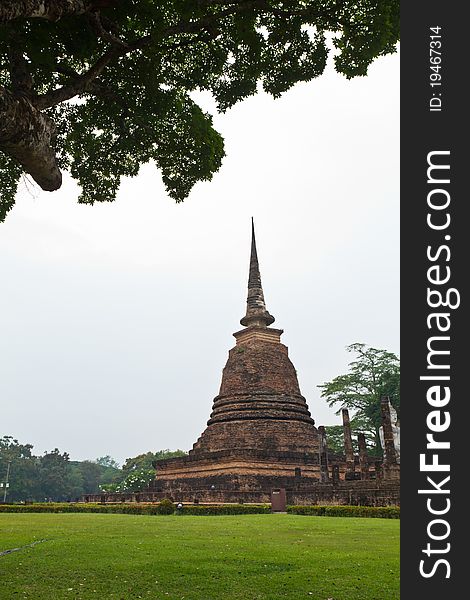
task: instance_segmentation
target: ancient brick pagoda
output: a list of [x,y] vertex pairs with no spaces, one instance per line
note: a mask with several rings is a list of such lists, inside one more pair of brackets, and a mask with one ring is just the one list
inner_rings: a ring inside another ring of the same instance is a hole
[[240,320],[243,328],[235,333],[236,345],[231,349],[223,372],[219,395],[214,399],[212,412],[206,428],[187,456],[154,462],[156,477],[148,489],[138,492],[85,495],[84,501],[116,502],[121,501],[159,501],[166,497],[178,502],[269,502],[281,496],[270,495],[276,490],[291,504],[352,504],[383,506],[400,504],[400,467],[395,439],[399,434],[397,423],[392,421],[389,400],[383,397],[381,405],[384,460],[368,456],[364,433],[358,432],[359,455],[355,455],[348,409],[342,408],[344,443],[344,454],[328,452],[325,427],[316,427],[300,390],[295,369],[288,356],[288,348],[280,342],[282,330],[269,327],[274,323],[274,317],[267,311],[262,287],[253,227],[246,315]]
[[214,398],[213,407],[207,427],[186,457],[164,460],[155,462],[156,479],[152,490],[179,500],[209,499],[228,501],[269,500],[271,489],[297,487],[301,478],[303,487],[309,483],[313,484],[321,479],[321,435],[315,425],[299,387],[295,369],[288,356],[288,349],[280,340],[282,330],[270,327],[275,319],[266,309],[259,268],[254,229],[253,225],[246,314],[240,321],[244,328],[234,334],[236,345],[231,349],[224,369],[219,394]]

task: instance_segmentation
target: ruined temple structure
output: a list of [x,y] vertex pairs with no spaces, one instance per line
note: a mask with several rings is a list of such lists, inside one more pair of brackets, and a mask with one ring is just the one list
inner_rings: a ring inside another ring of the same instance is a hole
[[[154,462],[156,478],[150,490],[155,498],[169,497],[176,501],[207,502],[269,502],[274,489],[286,489],[289,503],[310,504],[319,503],[398,504],[397,469],[394,462],[385,469],[368,458],[363,442],[359,458],[353,455],[348,412],[343,410],[345,437],[345,456],[334,455],[328,452],[325,428],[316,426],[300,390],[295,369],[288,355],[288,349],[281,341],[282,330],[271,327],[275,320],[266,307],[260,274],[253,223],[246,312],[240,322],[243,328],[234,334],[236,344],[230,351],[223,373],[219,394],[215,397],[211,414],[205,430],[186,456]],[[385,474],[393,473],[393,482],[387,481]]]
[[379,461],[368,456],[364,434],[358,434],[359,456],[355,455],[348,411],[343,409],[344,454],[334,454],[328,450],[325,428],[316,426],[300,390],[295,369],[288,355],[288,349],[281,341],[282,330],[271,327],[275,320],[265,305],[253,226],[246,313],[240,321],[243,328],[233,334],[237,343],[230,351],[223,373],[219,394],[214,398],[212,412],[206,428],[187,456],[155,461],[156,477],[147,491],[130,494],[108,494],[84,497],[85,501],[159,501],[166,497],[178,502],[269,502],[281,496],[290,504],[348,504],[381,506],[399,504],[399,465],[393,439],[398,430],[391,417],[389,400],[384,398],[381,405],[384,460]]

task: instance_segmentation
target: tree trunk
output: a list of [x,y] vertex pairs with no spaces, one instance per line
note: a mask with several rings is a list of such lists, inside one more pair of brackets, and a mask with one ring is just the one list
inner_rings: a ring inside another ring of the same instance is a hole
[[81,14],[87,11],[94,3],[89,0],[0,0],[0,22],[4,23],[19,18],[41,18],[53,21],[57,21],[64,16],[70,14]]
[[56,133],[56,127],[52,120],[35,108],[27,98],[20,96],[15,96],[8,91],[0,87],[0,149],[17,160],[28,174],[34,179],[43,190],[52,191],[59,189],[62,182],[62,176],[58,166],[54,149]]

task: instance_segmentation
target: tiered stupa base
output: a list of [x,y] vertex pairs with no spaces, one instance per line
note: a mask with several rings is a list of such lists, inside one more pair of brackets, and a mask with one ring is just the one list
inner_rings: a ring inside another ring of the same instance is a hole
[[219,395],[215,398],[208,426],[187,456],[155,462],[156,478],[152,490],[179,501],[213,501],[236,502],[269,502],[272,488],[285,488],[292,489],[312,485],[320,480],[319,435],[299,388],[295,370],[289,358],[287,349],[280,341],[281,330],[254,327],[235,333],[237,344],[230,352],[224,371]]
[[199,502],[270,502],[271,490],[277,488],[285,488],[291,490],[307,487],[319,481],[319,466],[314,455],[305,455],[298,453],[247,450],[243,452],[228,450],[156,462],[157,476],[151,491],[158,492],[160,497],[171,497],[174,501]]

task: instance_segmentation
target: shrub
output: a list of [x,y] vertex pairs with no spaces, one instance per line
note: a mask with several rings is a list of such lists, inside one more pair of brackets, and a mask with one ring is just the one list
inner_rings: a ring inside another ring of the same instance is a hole
[[[35,512],[48,513],[104,513],[158,515],[167,515],[175,513],[175,505],[167,498],[156,504],[134,503],[111,503],[107,504],[95,503],[47,503],[21,504],[0,504],[0,512],[31,513]],[[243,504],[225,505],[198,505],[185,505],[179,514],[194,515],[225,515],[248,514],[265,514],[271,512],[270,505],[247,505]]]
[[232,505],[203,505],[199,504],[195,505],[184,506],[180,514],[193,515],[200,515],[204,516],[209,515],[230,515],[253,514],[266,514],[271,512],[270,505],[265,504],[259,505],[234,504]]
[[311,506],[287,506],[287,512],[293,514],[315,516],[330,516],[353,517],[386,518],[400,519],[400,507],[396,506],[379,507],[361,506],[335,505],[325,506],[313,505]]
[[324,516],[326,507],[324,506],[316,506],[318,505],[311,506],[296,505],[292,506],[287,506],[287,512],[293,514],[303,515],[318,516]]
[[[156,504],[134,503],[116,503],[112,504],[88,503],[44,503],[22,504],[0,504],[0,513],[5,512],[28,513],[38,512],[45,513],[110,513],[141,515],[172,515],[175,511],[175,505],[167,498]],[[321,506],[317,505],[305,506],[292,506],[287,506],[287,512],[291,514],[314,516],[367,517],[400,519],[400,508],[396,506],[382,507],[352,506],[343,505],[335,506]],[[220,515],[266,514],[271,512],[270,504],[238,504],[210,505],[196,504],[194,505],[186,505],[179,511],[181,515],[199,515],[203,516]]]
[[165,515],[167,515],[174,514],[175,510],[175,506],[171,500],[165,498],[158,504],[158,508],[157,510],[158,514]]

